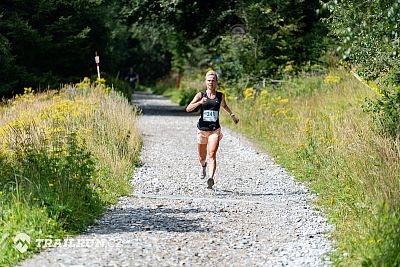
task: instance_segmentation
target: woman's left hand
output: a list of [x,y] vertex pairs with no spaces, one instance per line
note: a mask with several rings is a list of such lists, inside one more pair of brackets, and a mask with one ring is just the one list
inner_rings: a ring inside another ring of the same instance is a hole
[[238,117],[237,119],[235,115],[232,115],[231,117],[234,123],[237,124],[239,121]]

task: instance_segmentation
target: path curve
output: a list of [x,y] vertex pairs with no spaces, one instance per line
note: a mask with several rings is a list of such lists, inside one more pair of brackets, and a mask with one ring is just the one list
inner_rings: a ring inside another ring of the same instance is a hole
[[79,240],[94,240],[100,242],[94,244],[90,242],[74,248],[62,247],[51,248],[23,262],[19,266],[223,266],[323,266],[330,265],[325,254],[332,249],[326,235],[331,228],[322,216],[309,203],[314,197],[305,186],[296,182],[284,169],[277,165],[265,154],[259,151],[243,137],[223,128],[224,137],[221,142],[218,154],[218,164],[215,189],[211,190],[206,188],[206,181],[197,177],[198,167],[196,148],[196,122],[198,117],[184,112],[182,108],[173,104],[166,98],[143,93],[134,94],[134,103],[142,108],[143,112],[138,125],[144,137],[144,145],[141,157],[141,166],[137,168],[132,184],[134,188],[131,196],[121,198],[118,204],[113,206],[91,227],[83,234],[73,238],[71,244],[79,244]]

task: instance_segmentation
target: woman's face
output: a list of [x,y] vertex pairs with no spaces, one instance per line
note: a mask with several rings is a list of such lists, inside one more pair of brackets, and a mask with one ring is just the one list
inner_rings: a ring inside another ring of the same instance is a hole
[[214,75],[210,75],[206,77],[206,83],[207,89],[214,90],[216,88],[217,84],[217,80],[215,76]]

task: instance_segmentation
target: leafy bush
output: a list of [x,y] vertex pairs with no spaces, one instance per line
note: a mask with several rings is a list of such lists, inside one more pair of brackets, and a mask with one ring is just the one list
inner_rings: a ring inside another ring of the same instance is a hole
[[[400,209],[391,209],[387,206],[383,206],[377,209],[373,217],[373,226],[370,230],[370,239],[366,242],[370,243],[374,253],[367,253],[363,256],[365,257],[362,263],[363,266],[398,266],[400,263]],[[367,229],[371,227],[371,225],[366,225]],[[379,245],[375,245],[375,243],[379,243]]]
[[375,120],[383,133],[395,138],[399,135],[400,110],[399,87],[400,83],[399,72],[400,67],[399,52],[400,39],[398,30],[400,26],[400,3],[396,1],[377,0],[369,1],[367,5],[363,0],[352,1],[348,0],[340,1],[332,0],[325,3],[323,7],[328,9],[330,13],[329,19],[327,20],[332,34],[339,38],[340,44],[337,49],[343,60],[348,61],[356,67],[358,72],[364,79],[377,82],[381,89],[382,98],[375,100],[370,100],[366,110],[372,112]]
[[190,88],[184,88],[180,90],[179,89],[180,94],[180,98],[178,104],[182,106],[187,106],[191,101],[197,93],[198,92],[194,89]]
[[368,100],[365,110],[373,113],[374,120],[376,121],[379,128],[379,130],[395,139],[400,136],[400,86],[392,90],[382,90],[381,95],[378,99],[374,100]]
[[399,68],[399,41],[398,30],[400,18],[400,3],[397,1],[375,0],[371,1],[367,4],[361,0],[349,0],[339,1],[333,0],[328,2],[323,6],[328,9],[330,13],[328,21],[332,33],[338,37],[341,43],[337,49],[344,59],[354,63],[359,68],[359,72],[364,78],[369,80],[382,79],[386,80],[390,76],[392,72]]

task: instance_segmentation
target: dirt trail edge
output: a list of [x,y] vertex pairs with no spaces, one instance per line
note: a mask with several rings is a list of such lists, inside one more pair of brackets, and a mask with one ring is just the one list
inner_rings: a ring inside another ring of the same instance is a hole
[[295,181],[284,169],[277,165],[265,154],[259,151],[243,137],[223,128],[224,137],[221,142],[217,160],[218,164],[215,187],[212,191],[206,188],[206,180],[198,178],[199,171],[196,150],[196,122],[198,117],[184,112],[182,107],[175,106],[166,98],[143,93],[134,94],[134,103],[143,109],[143,114],[139,121],[139,127],[144,137],[144,145],[141,157],[142,165],[137,168],[133,181],[133,191],[131,196],[122,198],[119,203],[113,206],[91,227],[84,233],[69,240],[69,245],[51,248],[23,262],[20,266],[219,266],[323,266],[330,265],[326,255],[332,248],[326,234],[332,228],[326,222],[321,213],[315,210],[309,203],[314,197],[305,186]]

